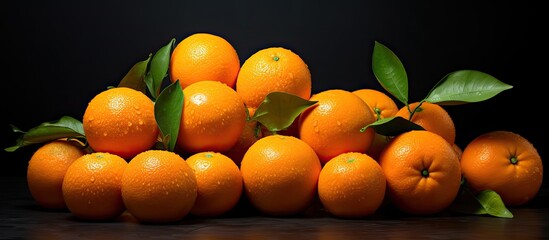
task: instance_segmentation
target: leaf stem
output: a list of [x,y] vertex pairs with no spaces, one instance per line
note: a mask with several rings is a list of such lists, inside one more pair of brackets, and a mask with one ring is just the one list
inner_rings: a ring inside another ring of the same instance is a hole
[[415,113],[419,110],[421,106],[425,101],[426,100],[421,100],[418,104],[414,109],[413,112],[410,108],[410,105],[407,105],[407,108],[410,113],[409,119],[408,120],[412,121],[412,118]]

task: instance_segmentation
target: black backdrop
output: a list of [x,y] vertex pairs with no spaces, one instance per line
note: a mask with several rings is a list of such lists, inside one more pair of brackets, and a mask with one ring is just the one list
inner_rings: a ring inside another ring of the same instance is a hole
[[[495,1],[491,3],[476,1],[255,1],[233,0],[229,1],[128,1],[124,3],[116,1],[99,2],[21,1],[0,3],[2,62],[1,66],[2,106],[1,138],[2,148],[12,146],[17,136],[10,130],[9,123],[26,130],[45,121],[55,120],[66,114],[81,119],[87,103],[93,96],[110,85],[116,85],[134,63],[143,59],[174,38],[178,42],[194,32],[209,32],[223,37],[235,46],[242,63],[253,53],[265,47],[280,46],[288,48],[299,54],[309,66],[313,81],[313,92],[334,88],[353,90],[360,88],[382,89],[375,79],[371,69],[371,57],[374,41],[382,42],[397,54],[406,68],[409,79],[411,101],[421,100],[435,83],[450,71],[472,69],[483,71],[514,87],[485,102],[446,107],[456,123],[457,142],[462,148],[477,135],[494,130],[509,130],[520,134],[531,141],[544,158],[548,144],[544,139],[548,129],[543,116],[537,116],[546,109],[542,99],[543,89],[539,85],[547,79],[542,66],[543,60],[540,28],[535,28],[534,10],[527,1]],[[27,162],[36,146],[30,146],[13,153],[1,152],[2,174],[24,175]]]

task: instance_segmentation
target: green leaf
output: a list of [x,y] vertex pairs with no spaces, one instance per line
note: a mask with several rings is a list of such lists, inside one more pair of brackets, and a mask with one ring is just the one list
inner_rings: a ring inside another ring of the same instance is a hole
[[372,67],[374,75],[383,88],[404,104],[407,105],[408,101],[408,80],[406,71],[402,63],[394,52],[379,42],[375,41],[372,59]]
[[485,190],[481,192],[475,196],[471,191],[466,184],[462,183],[458,195],[455,200],[450,207],[451,211],[467,214],[480,215],[489,215],[497,217],[506,218],[514,218],[513,214],[506,208],[500,196],[495,191],[489,190]]
[[146,93],[146,87],[147,87],[145,82],[144,79],[148,64],[151,58],[150,54],[149,57],[145,60],[139,62],[133,65],[133,66],[121,81],[118,86],[119,87],[126,87],[130,88]]
[[68,116],[64,116],[57,121],[45,122],[33,128],[26,132],[22,131],[14,126],[12,126],[13,131],[19,133],[23,133],[23,135],[18,138],[15,145],[4,149],[5,151],[12,152],[22,147],[34,144],[46,142],[63,138],[85,138],[83,127],[80,121]]
[[368,128],[374,128],[375,132],[382,135],[387,136],[396,136],[402,133],[407,132],[413,130],[424,130],[424,128],[406,119],[399,116],[391,117],[378,120],[362,128],[361,131],[364,132]]
[[502,82],[490,75],[476,70],[459,70],[451,73],[447,75],[436,84],[427,96],[425,100],[432,103],[437,103],[441,105],[453,105],[483,101],[493,97],[501,92],[512,88],[512,86]]
[[257,109],[252,119],[257,121],[267,128],[270,132],[275,132],[283,130],[289,127],[295,119],[304,110],[318,101],[309,101],[298,96],[283,92],[271,92],[266,96],[264,100]]
[[151,60],[150,66],[150,70],[145,76],[145,81],[150,93],[155,100],[160,92],[161,85],[162,86],[163,79],[167,76],[172,48],[175,42],[175,39],[172,39],[169,43],[158,50],[154,55]]
[[178,80],[165,88],[160,94],[155,104],[155,118],[162,134],[162,138],[169,151],[173,151],[174,150],[178,135],[183,107],[183,103],[184,97],[183,92]]
[[499,194],[492,190],[485,190],[477,194],[476,198],[483,207],[487,214],[498,217],[507,218],[514,218],[513,214],[507,209],[502,200]]

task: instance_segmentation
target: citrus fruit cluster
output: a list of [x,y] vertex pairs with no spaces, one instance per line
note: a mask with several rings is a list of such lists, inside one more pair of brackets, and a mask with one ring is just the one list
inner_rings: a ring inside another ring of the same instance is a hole
[[[147,60],[136,64],[118,86],[99,92],[88,104],[81,122],[68,119],[39,126],[43,129],[53,126],[51,141],[46,141],[30,158],[27,175],[30,192],[38,204],[47,208],[67,208],[77,217],[87,220],[113,220],[126,211],[142,222],[164,223],[178,221],[190,214],[202,217],[216,217],[230,212],[244,196],[255,209],[268,216],[287,216],[305,213],[318,199],[324,210],[339,218],[360,218],[375,214],[382,206],[393,207],[405,213],[419,215],[436,214],[448,209],[460,210],[460,200],[469,194],[478,202],[477,213],[508,217],[506,206],[518,206],[527,203],[535,197],[542,183],[543,169],[541,158],[532,144],[520,135],[507,131],[488,132],[475,139],[462,149],[455,143],[456,131],[452,118],[440,103],[464,99],[448,99],[441,88],[435,89],[425,100],[409,103],[402,83],[387,75],[393,71],[379,71],[401,65],[395,55],[378,43],[373,54],[386,61],[375,61],[374,72],[384,88],[390,92],[396,85],[400,93],[394,96],[405,104],[400,109],[387,92],[371,89],[329,89],[313,94],[311,74],[305,61],[296,53],[286,48],[272,47],[259,50],[241,64],[237,52],[225,38],[207,33],[198,33],[188,36],[175,46],[173,41]],[[483,202],[483,196],[499,199],[504,205],[497,214]],[[442,87],[464,78],[457,72],[437,85]],[[163,90],[154,84],[169,76],[170,85]],[[29,131],[18,144],[22,146],[37,133]],[[66,130],[64,139],[53,133],[60,128]],[[480,85],[469,78],[459,83],[467,89],[467,81]],[[468,72],[468,77],[479,73]]]

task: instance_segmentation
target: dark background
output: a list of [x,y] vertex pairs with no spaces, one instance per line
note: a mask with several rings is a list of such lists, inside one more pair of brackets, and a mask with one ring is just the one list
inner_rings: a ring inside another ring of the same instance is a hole
[[[547,80],[542,53],[545,43],[539,38],[546,27],[540,28],[533,8],[528,1],[361,1],[234,1],[168,1],[86,2],[34,1],[0,2],[2,62],[1,66],[2,101],[1,143],[3,148],[14,145],[17,135],[12,132],[9,123],[26,130],[43,122],[56,120],[65,115],[81,119],[87,103],[95,94],[119,82],[133,64],[144,59],[174,38],[178,42],[195,32],[209,32],[227,39],[236,49],[242,63],[255,52],[266,47],[279,46],[288,48],[300,55],[309,66],[313,82],[313,93],[335,88],[354,90],[361,88],[382,89],[371,72],[371,57],[374,41],[379,41],[394,51],[404,64],[409,78],[410,102],[421,100],[435,83],[449,72],[465,69],[473,69],[485,72],[514,87],[484,102],[446,107],[455,121],[458,145],[463,148],[476,136],[494,130],[507,130],[515,132],[530,140],[543,158],[547,155],[547,143],[544,139],[548,131],[544,114],[546,107],[543,96],[545,91],[540,85]],[[37,146],[28,146],[13,153],[1,152],[1,174],[25,175],[27,162]]]

